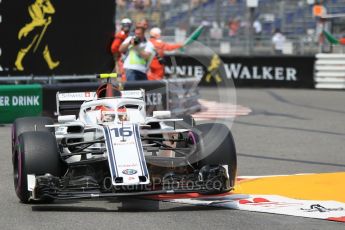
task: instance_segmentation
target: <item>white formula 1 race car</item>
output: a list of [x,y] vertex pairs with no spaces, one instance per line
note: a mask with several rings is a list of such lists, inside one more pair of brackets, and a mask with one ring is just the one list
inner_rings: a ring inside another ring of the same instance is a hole
[[102,74],[98,77],[107,79],[107,83],[100,86],[96,93],[89,92],[77,93],[57,93],[57,114],[65,102],[84,101],[80,107],[78,118],[74,115],[62,115],[58,116],[58,123],[54,124],[53,119],[46,117],[33,117],[19,118],[14,122],[12,130],[12,149],[15,191],[20,201],[27,203],[33,201],[41,201],[48,202],[57,199],[75,199],[107,197],[136,196],[164,194],[174,194],[195,192],[205,194],[223,193],[233,189],[235,182],[237,162],[234,140],[228,127],[222,124],[212,123],[195,125],[191,116],[186,116],[182,119],[171,119],[169,111],[155,111],[151,117],[146,116],[144,94],[143,90],[121,91],[111,84],[110,78],[116,77],[116,74]]

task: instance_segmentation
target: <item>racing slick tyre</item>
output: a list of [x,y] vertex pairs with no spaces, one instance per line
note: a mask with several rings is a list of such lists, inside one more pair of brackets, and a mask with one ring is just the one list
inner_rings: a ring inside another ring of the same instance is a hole
[[223,167],[228,172],[221,172],[229,175],[229,179],[224,183],[219,186],[215,187],[210,187],[207,193],[222,193],[230,190],[234,187],[236,178],[237,166],[237,158],[235,145],[233,137],[230,130],[226,125],[218,123],[208,123],[196,125],[192,132],[196,135],[195,140],[200,143],[202,147],[199,152],[197,156],[199,160],[194,164],[199,168],[201,173],[208,172],[210,166],[224,166],[219,168],[221,171]]
[[25,132],[32,131],[37,131],[54,132],[54,128],[52,127],[47,128],[45,125],[50,125],[54,124],[54,120],[48,117],[25,117],[23,118],[19,118],[15,120],[12,126],[12,149],[14,152],[16,142],[19,135]]
[[[14,154],[13,168],[14,180],[14,185],[16,193],[21,202],[25,203],[29,203],[29,198],[30,194],[28,190],[27,175],[30,174],[39,175],[43,175],[48,173],[52,175],[57,177],[61,176],[62,168],[62,163],[59,154],[55,136],[51,133],[42,131],[36,131],[34,132],[26,132],[19,135],[18,140]],[[52,201],[52,199],[46,198],[41,199],[45,202]]]

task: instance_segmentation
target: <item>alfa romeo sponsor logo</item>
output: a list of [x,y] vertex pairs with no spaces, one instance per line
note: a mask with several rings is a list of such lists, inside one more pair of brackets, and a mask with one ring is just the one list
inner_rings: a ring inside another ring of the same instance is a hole
[[128,175],[133,175],[137,173],[137,171],[133,169],[126,169],[122,171],[123,174]]

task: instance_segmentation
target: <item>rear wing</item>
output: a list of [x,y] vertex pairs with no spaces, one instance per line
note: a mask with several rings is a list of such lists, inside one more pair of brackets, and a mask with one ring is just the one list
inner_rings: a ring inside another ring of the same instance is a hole
[[[85,101],[97,100],[98,99],[96,93],[97,92],[57,92],[56,95],[56,110],[55,114],[56,116],[65,115],[78,115],[80,107]],[[120,91],[121,93],[121,98],[125,98],[140,99],[145,101],[145,91],[141,89],[142,90],[128,90]]]

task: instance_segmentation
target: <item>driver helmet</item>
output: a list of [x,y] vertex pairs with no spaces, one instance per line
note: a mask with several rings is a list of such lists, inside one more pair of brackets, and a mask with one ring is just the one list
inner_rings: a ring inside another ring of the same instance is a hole
[[115,110],[107,106],[101,105],[100,106],[96,106],[95,109],[96,110],[100,111],[100,122],[113,122],[115,119],[116,115]]
[[121,121],[128,121],[128,117],[127,110],[125,106],[122,106],[118,108],[117,111],[118,117],[120,122]]

